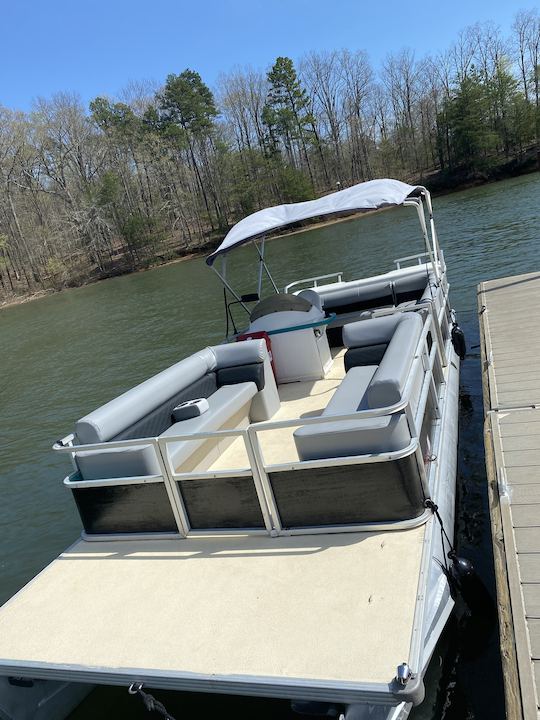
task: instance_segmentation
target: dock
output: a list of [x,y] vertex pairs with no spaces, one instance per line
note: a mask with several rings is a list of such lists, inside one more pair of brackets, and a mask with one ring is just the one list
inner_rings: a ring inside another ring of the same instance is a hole
[[501,650],[507,717],[511,720],[536,720],[540,717],[538,695],[540,687],[540,324],[537,312],[540,302],[540,272],[482,282],[478,288],[478,297],[485,424],[486,462],[496,578]]

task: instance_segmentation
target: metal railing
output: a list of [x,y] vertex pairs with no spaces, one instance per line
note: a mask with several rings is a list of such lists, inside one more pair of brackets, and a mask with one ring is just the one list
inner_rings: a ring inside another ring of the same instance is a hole
[[423,258],[429,258],[430,254],[427,252],[420,253],[403,257],[394,260],[394,264],[396,265],[397,269],[401,269],[401,264],[413,260],[417,260],[417,265],[427,264],[423,260]]
[[[162,437],[114,441],[75,446],[73,434],[54,444],[54,450],[70,454],[74,462],[76,453],[153,446],[160,471],[157,475],[86,480],[74,473],[64,480],[65,486],[77,489],[130,484],[164,483],[180,536],[215,533],[222,534],[239,532],[281,534],[353,531],[375,529],[404,528],[424,522],[425,516],[406,521],[363,523],[355,525],[316,526],[284,529],[269,475],[288,470],[310,469],[392,461],[415,453],[420,473],[420,478],[425,494],[429,495],[428,476],[420,444],[420,431],[429,397],[436,417],[439,413],[439,399],[435,377],[442,379],[442,368],[436,335],[428,347],[428,337],[433,323],[431,314],[426,318],[415,352],[400,402],[386,407],[369,409],[342,414],[249,423],[246,428],[226,429]],[[363,454],[353,456],[315,460],[295,460],[283,463],[266,463],[258,433],[288,428],[376,418],[403,412],[408,425],[410,444],[398,451]],[[265,528],[233,528],[198,529],[192,527],[182,493],[181,483],[192,480],[212,480],[233,477],[253,481]],[[242,438],[248,463],[247,467],[200,470],[195,469],[189,472],[179,472],[172,464],[167,447],[173,443],[203,440],[218,440],[231,437]],[[412,398],[414,387],[419,383],[418,398]]]
[[299,285],[305,284],[309,284],[313,283],[313,287],[318,287],[318,281],[333,278],[338,278],[333,282],[342,282],[343,278],[343,272],[335,272],[337,273],[332,273],[309,278],[305,278],[297,281],[292,282],[285,286],[284,293],[288,293],[290,289]]

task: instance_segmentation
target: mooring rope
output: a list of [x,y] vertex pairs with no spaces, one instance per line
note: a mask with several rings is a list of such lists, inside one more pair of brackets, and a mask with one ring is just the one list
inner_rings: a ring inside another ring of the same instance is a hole
[[128,690],[129,694],[139,696],[147,711],[156,713],[166,720],[176,720],[173,716],[169,714],[164,705],[150,694],[143,691],[143,684],[135,682],[130,685]]
[[[456,551],[444,527],[443,521],[438,511],[438,505],[432,500],[429,497],[424,503],[426,508],[430,509],[436,518],[440,526],[441,532],[441,542],[443,553],[444,563],[444,567],[447,573],[449,572],[447,558],[453,560],[457,555]],[[445,553],[445,540],[449,548],[448,553]]]

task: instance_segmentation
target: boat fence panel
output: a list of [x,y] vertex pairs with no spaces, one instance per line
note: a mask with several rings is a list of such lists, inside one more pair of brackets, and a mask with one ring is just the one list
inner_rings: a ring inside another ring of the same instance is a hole
[[[158,440],[170,478],[174,483],[181,501],[186,525],[189,531],[209,531],[236,530],[261,532],[270,532],[273,526],[264,491],[261,483],[257,465],[254,459],[250,438],[246,429],[222,429],[222,430],[163,437]],[[174,442],[199,439],[218,441],[237,437],[244,444],[245,456],[248,466],[243,468],[231,468],[217,471],[213,470],[178,472],[171,465],[167,451],[167,445]]]

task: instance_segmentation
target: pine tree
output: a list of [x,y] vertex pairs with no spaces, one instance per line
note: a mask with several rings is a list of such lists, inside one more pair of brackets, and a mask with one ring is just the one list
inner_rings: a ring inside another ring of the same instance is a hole
[[454,164],[471,171],[486,169],[490,163],[490,155],[496,149],[497,137],[490,124],[490,101],[489,92],[476,71],[472,70],[469,76],[465,77],[460,81],[454,97],[447,102],[446,117],[449,129]]
[[311,180],[311,184],[314,184],[307,146],[313,124],[313,119],[309,110],[310,100],[299,80],[292,59],[285,57],[278,57],[267,76],[270,87],[263,113],[263,121],[268,130],[268,141],[270,152],[275,153],[278,147],[277,138],[281,138],[289,161],[295,168],[300,165],[298,154],[302,155]]

